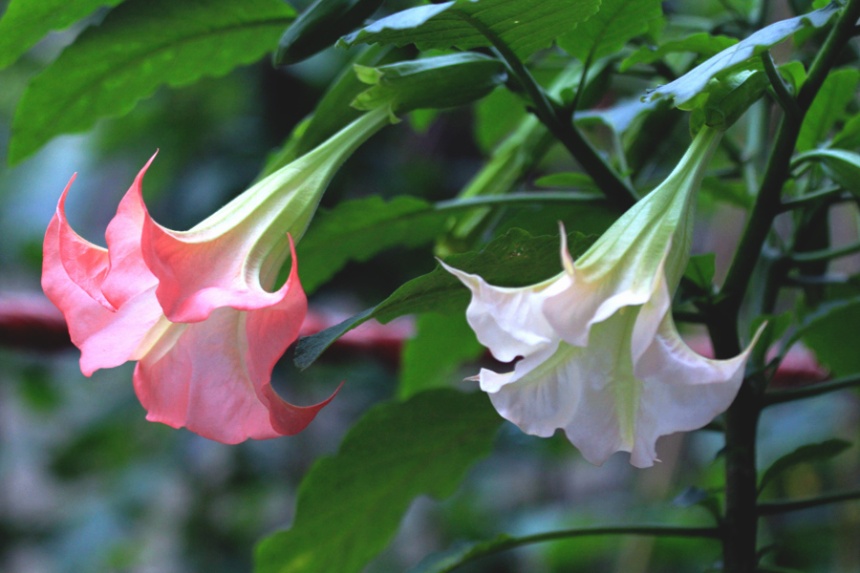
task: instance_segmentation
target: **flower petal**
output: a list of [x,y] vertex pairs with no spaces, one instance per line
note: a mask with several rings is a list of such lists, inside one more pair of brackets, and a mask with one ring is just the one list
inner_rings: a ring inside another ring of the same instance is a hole
[[129,300],[156,286],[157,280],[143,260],[141,249],[141,241],[144,219],[147,215],[142,196],[142,184],[145,173],[155,158],[155,153],[140,170],[133,183],[118,205],[117,212],[109,224],[106,233],[106,238],[110,262],[110,267],[101,287],[105,296],[115,308],[119,308]]
[[103,295],[101,287],[109,267],[108,250],[91,243],[76,233],[71,227],[66,217],[65,206],[67,195],[75,178],[73,175],[60,197],[55,214],[47,229],[44,245],[44,258],[50,260],[50,265],[44,263],[42,268],[53,276],[48,279],[48,283],[70,281],[91,298],[109,311],[115,308]]
[[698,429],[706,425],[731,405],[743,380],[745,364],[753,347],[761,333],[761,328],[744,352],[729,360],[715,360],[701,356],[688,347],[680,337],[670,314],[665,316],[657,335],[635,366],[636,375],[643,381],[643,392],[637,415],[637,439],[631,457],[631,463],[638,467],[650,467],[657,458],[654,445],[659,437],[673,433]]
[[565,344],[555,343],[528,357],[517,362],[512,373],[499,374],[483,368],[479,375],[481,388],[488,393],[494,406],[501,416],[515,424],[526,433],[547,438],[567,423],[580,403],[580,386],[572,382],[571,378],[576,376],[574,356],[582,350]]
[[[180,233],[163,228],[146,215],[142,245],[146,262],[159,281],[157,295],[167,317],[175,322],[203,322],[216,308],[227,307],[242,310],[265,308],[277,303],[279,295],[265,290],[259,282],[259,268],[253,259],[248,259],[258,238],[254,232],[244,232],[237,230],[200,242],[187,239]],[[285,235],[277,240],[286,243]]]
[[571,376],[567,383],[580,385],[580,405],[563,425],[567,437],[581,452],[585,459],[596,465],[601,465],[616,451],[630,451],[633,446],[636,427],[635,413],[641,390],[641,382],[634,377],[630,349],[630,333],[636,320],[638,308],[625,310],[594,326],[591,337],[592,341],[588,348],[579,348],[568,368]]
[[130,360],[138,346],[161,315],[161,311],[154,296],[154,289],[142,284],[143,290],[132,305],[118,310],[102,295],[100,288],[109,272],[110,264],[108,251],[90,243],[75,233],[65,218],[64,206],[68,185],[58,204],[57,211],[46,232],[43,254],[42,288],[51,301],[62,311],[68,325],[72,341],[81,351],[80,365],[83,373],[89,377],[96,369],[116,366]]
[[281,300],[267,308],[243,312],[229,307],[214,309],[204,323],[173,325],[140,361],[135,371],[134,382],[139,399],[148,412],[147,419],[164,423],[173,427],[184,427],[205,437],[224,443],[237,443],[249,438],[262,439],[297,433],[306,427],[334,395],[319,404],[307,407],[294,406],[280,398],[271,387],[270,376],[276,361],[296,338],[306,310],[306,299],[298,280],[295,263],[287,283],[275,294]]
[[[89,283],[85,278],[88,274],[93,277],[103,276],[108,266],[108,255],[106,250],[89,243],[77,235],[69,226],[63,214],[64,192],[56,212],[47,229],[43,247],[43,259],[41,284],[46,295],[62,312],[67,321],[72,342],[79,347],[85,340],[104,326],[113,316],[111,305],[101,296],[97,286],[97,278]],[[71,275],[63,261],[64,257],[71,257],[75,255],[81,266],[80,270],[70,264],[68,268],[75,269],[75,273]]]
[[594,281],[575,263],[569,262],[570,256],[567,250],[566,241],[562,240],[562,259],[568,261],[564,264],[569,280],[567,287],[546,299],[543,310],[547,320],[556,333],[567,343],[575,346],[584,347],[588,345],[592,326],[608,319],[622,309],[641,305],[649,300],[657,282],[658,274],[643,273],[641,269],[618,265],[609,275],[597,277]]
[[481,343],[490,350],[495,358],[503,362],[509,362],[520,356],[527,356],[557,339],[542,310],[544,300],[568,285],[567,275],[563,273],[536,285],[520,288],[497,287],[490,285],[480,276],[463,272],[440,262],[443,268],[454,275],[470,289],[472,296],[467,312],[467,320]]
[[[116,367],[130,360],[137,360],[148,349],[147,340],[153,337],[154,331],[158,332],[158,323],[166,321],[155,297],[155,291],[152,287],[132,298],[116,311],[111,312],[109,317],[94,331],[77,345],[81,351],[80,366],[83,373],[88,376],[99,369]],[[77,310],[69,323],[81,321],[81,315]]]

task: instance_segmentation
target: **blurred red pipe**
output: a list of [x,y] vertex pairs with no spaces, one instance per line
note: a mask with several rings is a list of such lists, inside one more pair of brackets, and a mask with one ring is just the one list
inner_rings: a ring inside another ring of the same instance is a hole
[[[43,294],[0,294],[0,346],[23,350],[46,351],[57,351],[72,347],[64,317]],[[336,341],[328,351],[323,354],[323,358],[334,359],[357,354],[372,355],[393,366],[397,366],[404,342],[412,336],[414,331],[412,321],[404,317],[386,325],[371,320],[348,332]],[[795,345],[784,358],[770,385],[775,388],[796,386],[823,381],[829,377],[828,372],[817,362],[813,353],[800,345]],[[348,318],[350,314],[322,309],[310,309],[301,329],[301,336],[308,336],[335,325]],[[713,356],[710,343],[707,337],[697,337],[687,341],[694,350],[705,356]]]
[[[47,352],[60,351],[72,347],[65,320],[60,311],[42,294],[23,293],[19,294],[0,294],[0,346],[15,349]],[[350,331],[335,342],[329,351],[324,354],[323,358],[336,358],[342,354],[349,355],[359,353],[372,355],[396,366],[404,341],[413,335],[412,321],[398,319],[387,325],[382,325],[375,321],[369,321]],[[335,325],[348,318],[349,314],[323,310],[309,309],[301,330],[301,336],[308,336]]]

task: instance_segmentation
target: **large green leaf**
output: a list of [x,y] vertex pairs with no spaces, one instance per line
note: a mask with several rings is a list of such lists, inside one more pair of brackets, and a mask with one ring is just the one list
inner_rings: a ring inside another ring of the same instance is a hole
[[[438,266],[433,271],[407,282],[376,306],[337,325],[308,337],[301,338],[297,345],[294,362],[300,368],[306,368],[316,360],[329,345],[346,332],[364,322],[373,318],[385,323],[405,314],[431,312],[449,313],[464,312],[469,300],[469,291],[451,274]],[[531,237],[528,233],[519,229],[511,229],[504,235],[490,242],[482,251],[451,255],[445,262],[456,268],[482,276],[490,284],[506,286],[523,286],[539,282],[560,271],[558,238],[550,236]],[[581,234],[573,233],[568,240],[572,253],[580,253],[587,242]]]
[[707,58],[711,57],[731,46],[738,43],[738,39],[727,36],[699,32],[678,40],[671,40],[661,44],[656,48],[648,45],[642,46],[627,57],[619,64],[619,71],[624,72],[636,64],[649,64],[662,59],[670,54],[681,53],[692,53]]
[[765,73],[758,68],[757,61],[752,69],[733,70],[720,75],[709,82],[707,97],[701,105],[697,105],[692,111],[690,119],[691,131],[696,132],[704,125],[725,130],[741,117],[753,102],[758,100],[770,84]]
[[718,53],[679,78],[650,92],[650,99],[661,97],[674,98],[675,105],[681,107],[707,88],[709,80],[719,74],[737,66],[741,66],[763,51],[787,38],[796,32],[808,26],[819,27],[826,25],[839,9],[838,4],[832,3],[826,7],[801,16],[776,22],[757,31],[740,42]]
[[796,165],[806,161],[813,161],[820,162],[824,167],[827,173],[839,184],[856,195],[860,196],[860,154],[852,151],[841,149],[824,148],[811,150],[798,155],[793,162]]
[[835,457],[850,447],[851,443],[844,440],[834,438],[818,443],[804,445],[776,460],[762,475],[759,485],[759,491],[763,490],[766,486],[781,474],[791,468],[801,464],[825,461]]
[[307,474],[299,490],[295,522],[290,530],[279,532],[263,540],[257,547],[255,573],[352,573],[360,571],[392,539],[400,521],[414,498],[425,493],[440,499],[452,494],[473,462],[488,454],[502,420],[482,393],[464,394],[451,390],[434,390],[417,395],[408,401],[383,404],[370,410],[345,437],[337,455],[319,460]]
[[236,66],[253,62],[275,46],[283,29],[293,19],[294,11],[280,0],[246,0],[240,3],[229,0],[128,0],[109,13],[101,25],[89,28],[32,82],[22,97],[13,122],[13,135],[9,151],[9,162],[21,161],[56,135],[88,130],[98,118],[126,114],[140,99],[151,95],[159,85],[182,86],[206,75],[215,76],[226,74]]
[[382,3],[382,0],[317,0],[306,8],[296,20],[285,32],[281,38],[273,60],[275,65],[283,65],[297,63],[333,45],[339,37],[355,29],[376,11]]
[[465,361],[477,358],[485,351],[466,321],[465,312],[452,315],[433,313],[426,313],[417,318],[415,336],[406,342],[401,358],[401,367],[398,394],[402,399],[428,389],[438,387],[449,387],[454,383],[459,381],[455,374],[456,369]]
[[860,297],[849,300],[833,303],[825,306],[807,319],[798,337],[814,352],[819,362],[829,369],[835,376],[845,376],[860,373],[860,355],[855,344],[845,342],[856,340],[856,325],[860,323]]
[[264,167],[257,179],[258,181],[318,146],[360,116],[362,112],[349,105],[358,94],[367,89],[365,84],[359,81],[353,69],[353,65],[373,66],[390,62],[396,57],[395,50],[381,46],[368,46],[362,50],[358,50],[354,58],[349,62],[329,85],[326,91],[316,104],[314,111],[297,125],[279,150],[268,158]]
[[558,41],[560,47],[581,61],[593,61],[619,51],[628,41],[647,32],[654,21],[662,17],[661,0],[638,0],[634,3],[627,0],[602,0],[599,10],[594,16],[577,26],[575,30],[560,37]]
[[451,214],[437,211],[433,205],[417,198],[401,195],[388,202],[377,196],[342,202],[332,210],[321,210],[297,247],[301,282],[307,292],[312,292],[329,279],[349,261],[365,261],[382,250],[396,246],[415,247],[429,242],[445,231],[445,223]]
[[101,6],[115,6],[124,0],[11,0],[0,21],[0,70],[11,64],[40,40],[50,31],[63,29],[89,15]]
[[375,22],[343,38],[341,42],[347,45],[359,43],[388,43],[400,46],[415,43],[421,50],[456,48],[464,50],[493,45],[479,29],[483,29],[496,36],[522,58],[542,48],[548,47],[554,39],[570,30],[593,15],[599,7],[600,0],[455,0],[449,2],[419,6],[399,12]]
[[585,202],[593,202],[600,199],[594,196],[578,196],[572,193],[522,193],[493,198],[480,197],[454,200],[432,204],[417,198],[403,195],[387,201],[377,196],[342,202],[330,210],[320,210],[297,248],[300,278],[306,291],[311,293],[332,277],[349,261],[364,261],[385,249],[397,246],[410,248],[428,243],[443,233],[452,217],[459,213],[485,209],[487,204],[512,205],[520,203],[534,205],[549,203],[565,206],[580,206]]
[[854,113],[845,122],[845,126],[833,137],[833,146],[847,149],[860,147],[860,113]]
[[809,150],[823,143],[828,137],[831,130],[838,121],[847,115],[848,106],[854,102],[857,95],[857,87],[860,80],[860,71],[853,68],[844,68],[830,72],[805,116],[798,138],[796,147],[799,152]]
[[[481,276],[489,283],[494,285],[519,287],[534,284],[561,272],[558,237],[547,236],[533,237],[519,229],[513,229],[490,243],[479,253],[472,252],[448,256],[445,262],[453,267]],[[464,312],[469,299],[469,291],[451,274],[438,266],[433,271],[404,284],[374,309],[374,317],[381,322],[385,323],[405,314],[433,311],[438,312]],[[572,252],[578,252],[583,242],[580,234],[569,240]]]

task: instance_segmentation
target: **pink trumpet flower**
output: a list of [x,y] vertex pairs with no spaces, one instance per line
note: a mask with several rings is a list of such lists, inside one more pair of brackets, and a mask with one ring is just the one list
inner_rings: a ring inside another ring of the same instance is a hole
[[[142,179],[154,156],[137,175],[106,231],[106,249],[86,241],[73,230],[65,216],[65,202],[72,180],[64,191],[45,235],[42,283],[44,292],[66,317],[72,342],[81,350],[80,369],[89,377],[97,369],[114,367],[131,360],[137,361],[133,377],[135,391],[150,420],[188,429],[210,439],[231,444],[251,438],[262,439],[295,434],[303,430],[335,395],[313,406],[298,407],[280,398],[270,384],[274,365],[297,336],[307,311],[306,297],[298,278],[294,243],[304,232],[332,175],[351,153],[389,120],[384,111],[366,113],[318,147],[257,183],[189,231],[179,232],[164,228],[150,218],[142,197]],[[287,282],[273,291],[278,273],[289,255],[292,262]]]

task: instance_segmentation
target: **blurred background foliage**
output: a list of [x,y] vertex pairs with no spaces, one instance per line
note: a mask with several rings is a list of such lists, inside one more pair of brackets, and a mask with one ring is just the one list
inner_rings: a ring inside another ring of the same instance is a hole
[[[296,403],[313,403],[347,380],[339,396],[304,433],[294,437],[228,446],[146,421],[132,390],[130,364],[83,378],[72,347],[44,350],[10,345],[0,349],[0,570],[9,573],[79,573],[113,571],[155,573],[251,571],[252,547],[262,536],[291,523],[297,485],[315,459],[335,451],[345,432],[370,405],[398,394],[399,362],[392,354],[334,351],[302,373],[285,357],[274,372],[282,393]],[[5,162],[13,110],[27,82],[84,27],[104,16],[102,11],[69,30],[53,33],[0,76],[0,300],[19,301],[39,293],[41,242],[58,197],[72,173],[79,173],[68,207],[72,224],[87,238],[102,245],[104,229],[138,169],[157,148],[160,154],[146,178],[145,193],[155,219],[171,228],[187,228],[248,186],[295,126],[314,106],[351,53],[333,48],[301,64],[275,71],[267,60],[178,89],[161,88],[122,118],[104,119],[89,133],[59,137],[24,162],[11,168]],[[544,440],[528,437],[506,424],[491,456],[477,465],[454,496],[441,502],[419,498],[406,516],[395,542],[367,570],[376,573],[407,570],[426,555],[465,539],[486,538],[501,532],[523,535],[557,528],[636,521],[710,525],[707,510],[687,503],[686,487],[718,488],[722,482],[719,436],[707,431],[660,440],[661,465],[637,471],[619,454],[602,467],[589,466],[562,436]],[[348,198],[408,194],[435,202],[454,197],[479,167],[487,152],[522,116],[510,94],[499,90],[472,109],[417,115],[382,132],[356,153],[334,180],[322,203],[324,208]],[[717,541],[626,538],[579,539],[536,545],[464,566],[463,572],[694,572],[720,559]],[[860,571],[860,508],[856,503],[823,507],[767,519],[763,537],[780,540],[775,562],[807,573]],[[856,395],[835,394],[767,409],[761,423],[760,468],[801,445],[837,436],[856,441],[860,415]],[[349,315],[380,301],[406,280],[434,268],[425,250],[392,249],[364,263],[350,263],[310,300],[317,310]],[[856,445],[831,462],[800,464],[770,485],[766,497],[801,497],[852,486],[860,469],[860,453]],[[666,148],[667,134],[687,127],[682,112],[665,110],[651,136],[640,138],[641,152],[668,158],[638,173],[642,181],[657,181],[681,150]],[[675,1],[665,2],[664,9],[684,13],[690,27],[733,26],[727,9],[750,10],[752,0]],[[715,221],[696,238],[701,250],[718,250],[718,267],[736,243],[737,212],[723,203]],[[509,225],[553,235],[552,218],[531,208],[508,208],[502,215]],[[646,84],[628,80],[611,85],[609,76],[595,87],[594,103],[640,93]],[[523,185],[531,188],[542,173],[565,170],[567,155],[554,150]],[[593,214],[582,231],[597,234],[610,220]],[[452,382],[476,372],[476,362],[451,370]],[[607,137],[598,125],[590,132],[599,142]],[[392,12],[408,3],[388,2]]]

